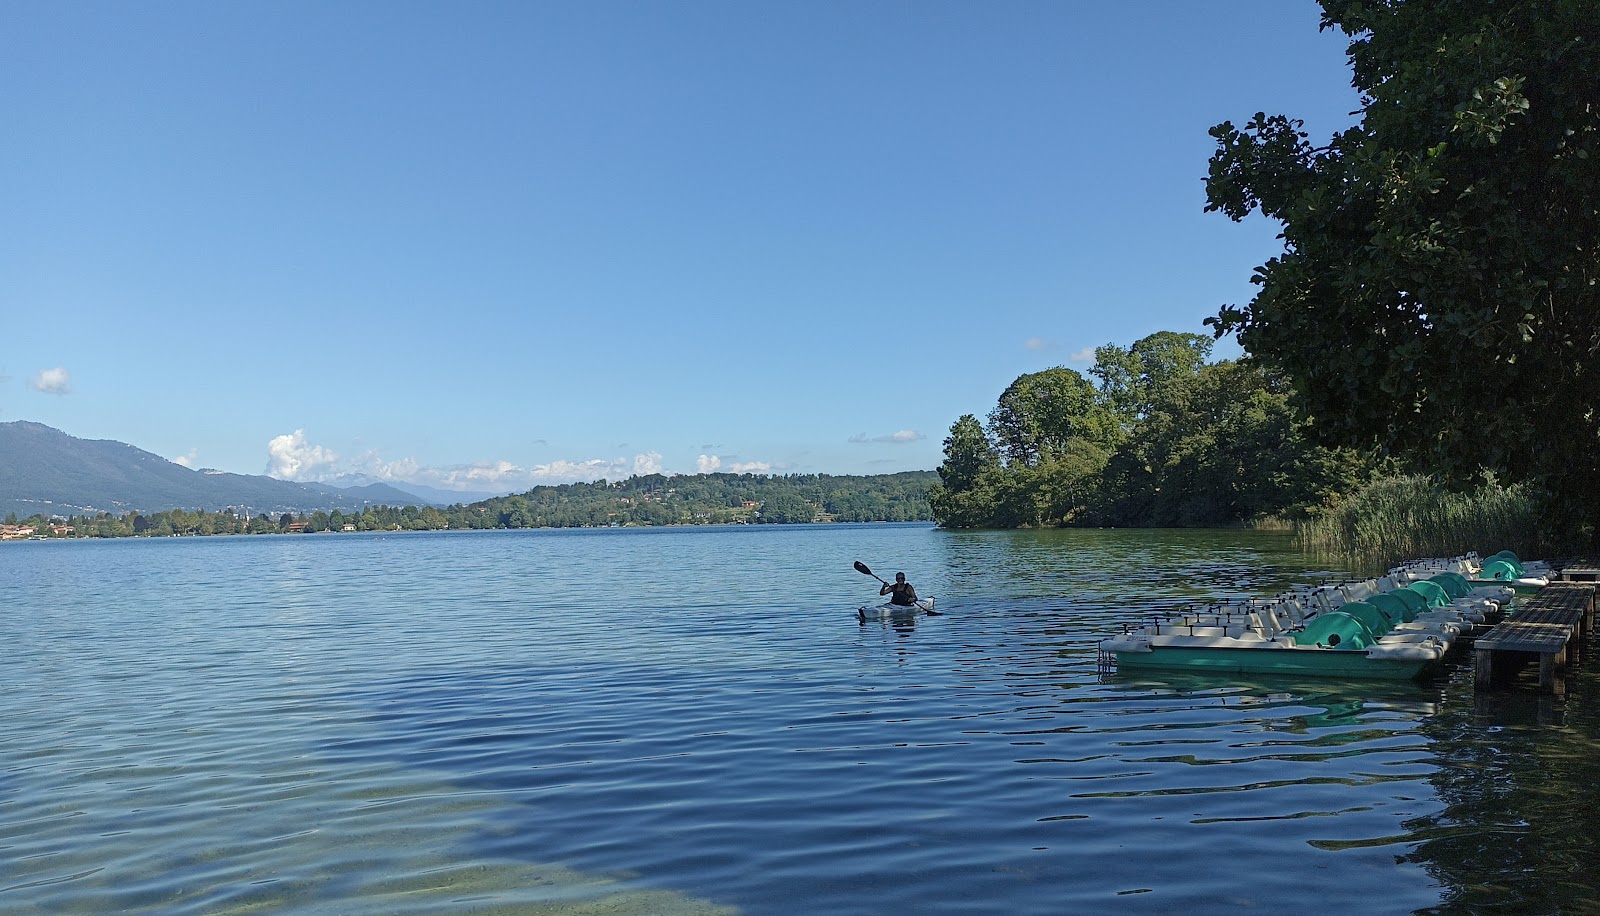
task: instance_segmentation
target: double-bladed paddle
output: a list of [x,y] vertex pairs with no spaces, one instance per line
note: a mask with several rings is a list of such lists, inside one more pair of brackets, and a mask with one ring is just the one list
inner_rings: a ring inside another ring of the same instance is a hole
[[870,568],[860,561],[855,561],[854,568],[859,572],[871,576],[886,585],[889,583],[876,575]]

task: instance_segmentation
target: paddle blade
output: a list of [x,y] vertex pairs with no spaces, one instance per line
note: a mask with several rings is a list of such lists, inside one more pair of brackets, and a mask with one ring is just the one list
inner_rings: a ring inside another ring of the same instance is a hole
[[876,576],[864,563],[857,561],[854,564],[855,571],[871,576]]

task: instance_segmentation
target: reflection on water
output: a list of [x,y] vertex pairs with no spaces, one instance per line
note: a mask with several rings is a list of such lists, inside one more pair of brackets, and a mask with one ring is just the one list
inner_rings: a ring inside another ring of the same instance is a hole
[[[758,912],[1303,910],[1309,905],[1355,912],[1581,912],[1598,908],[1586,869],[1597,824],[1583,800],[1596,778],[1595,678],[1580,671],[1561,701],[1514,693],[1477,698],[1464,668],[1422,685],[1098,674],[1094,646],[1117,622],[1155,604],[1260,593],[1343,574],[1299,554],[1286,536],[1246,532],[939,532],[923,526],[869,526],[215,538],[0,547],[0,583],[10,608],[0,619],[0,843],[10,864],[0,882],[0,911]],[[851,570],[852,561],[907,574],[944,615],[857,623],[854,608],[876,597],[877,583]]]
[[1600,813],[1592,803],[1593,789],[1600,781],[1600,679],[1592,667],[1575,672],[1566,698],[1550,698],[1526,690],[1497,692],[1473,697],[1470,668],[1456,670],[1448,690],[1458,701],[1447,704],[1422,729],[1443,765],[1435,782],[1440,808],[1405,824],[1418,844],[1406,861],[1424,864],[1446,890],[1443,903],[1429,913],[1600,913],[1600,885],[1592,866],[1600,846]]

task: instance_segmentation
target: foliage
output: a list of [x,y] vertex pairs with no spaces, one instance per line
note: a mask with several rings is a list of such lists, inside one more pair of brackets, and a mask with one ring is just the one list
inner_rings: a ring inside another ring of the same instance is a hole
[[724,473],[679,476],[645,475],[614,483],[604,481],[535,488],[524,493],[475,503],[474,508],[498,519],[494,527],[562,527],[643,524],[783,523],[821,521],[913,521],[931,519],[927,493],[934,476],[931,472],[906,472],[898,474],[866,476],[803,475],[769,476]]
[[937,469],[942,485],[951,491],[958,492],[973,489],[985,473],[999,467],[998,453],[982,426],[972,414],[962,415],[952,426],[951,434],[944,442],[946,461]]
[[1247,359],[1199,366],[1188,375],[1169,378],[1146,399],[1134,433],[1110,463],[1104,497],[1087,521],[1107,525],[1193,526],[1236,523],[1268,516],[1307,517],[1334,503],[1366,479],[1377,462],[1349,450],[1330,450],[1311,443],[1292,407],[1286,381]]
[[984,428],[972,414],[962,415],[952,426],[950,435],[944,441],[945,460],[937,470],[940,480],[930,489],[929,498],[933,514],[945,527],[956,528],[984,527],[990,521],[996,500],[995,491],[1001,480],[1001,465],[998,451]]
[[1297,518],[1315,514],[1359,487],[1381,462],[1350,450],[1332,450],[1310,443],[1290,402],[1290,388],[1281,376],[1249,360],[1206,363],[1212,341],[1202,335],[1159,332],[1125,348],[1109,345],[1098,348],[1090,375],[1099,380],[1098,388],[1065,367],[1023,376],[1006,389],[986,431],[970,414],[957,420],[945,442],[946,459],[931,497],[934,515],[945,527],[1011,527],[1040,525],[1189,526],[1237,524],[1268,516]]
[[1600,5],[1590,0],[1323,0],[1323,25],[1350,35],[1349,54],[1362,103],[1360,123],[1319,148],[1310,144],[1299,120],[1259,113],[1242,128],[1226,122],[1211,130],[1219,145],[1207,177],[1208,207],[1239,221],[1256,210],[1282,224],[1285,251],[1256,270],[1257,294],[1247,307],[1225,307],[1212,321],[1218,334],[1234,332],[1248,353],[1289,373],[1323,441],[1388,450],[1459,484],[1488,469],[1550,495],[1551,522],[1567,532],[1600,519],[1600,259]]
[[1170,386],[1180,384],[1197,373],[1209,356],[1214,341],[1203,335],[1163,331],[1148,336],[1125,348],[1108,345],[1096,348],[1096,362],[1090,373],[1099,380],[1099,390],[1110,411],[1127,425],[1149,416]]
[[989,427],[999,451],[1009,463],[1032,465],[1058,457],[1078,441],[1109,445],[1115,434],[1115,422],[1088,381],[1071,369],[1058,367],[1018,377],[1000,396],[996,407],[989,417]]
[[1382,568],[1410,557],[1457,555],[1472,550],[1511,549],[1524,555],[1541,555],[1566,547],[1543,540],[1540,533],[1539,515],[1544,499],[1527,484],[1504,486],[1491,479],[1468,492],[1448,489],[1432,478],[1413,475],[1377,479],[1335,510],[1299,527],[1300,536],[1308,546]]

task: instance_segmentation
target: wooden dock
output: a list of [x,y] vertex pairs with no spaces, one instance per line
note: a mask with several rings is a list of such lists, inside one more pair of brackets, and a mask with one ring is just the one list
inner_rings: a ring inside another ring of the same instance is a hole
[[1596,582],[1590,581],[1556,581],[1546,586],[1507,619],[1475,641],[1475,685],[1478,690],[1490,689],[1497,674],[1514,665],[1519,666],[1537,656],[1539,664],[1539,688],[1545,692],[1556,692],[1557,674],[1570,663],[1579,661],[1585,639],[1594,625]]

